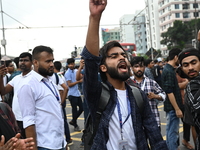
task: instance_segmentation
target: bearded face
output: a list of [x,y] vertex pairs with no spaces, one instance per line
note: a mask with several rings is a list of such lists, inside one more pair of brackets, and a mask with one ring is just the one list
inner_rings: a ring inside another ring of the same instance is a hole
[[118,79],[122,81],[126,81],[130,76],[130,67],[127,66],[125,61],[121,61],[117,66],[116,68],[114,67],[110,67],[106,65],[107,69],[107,73],[109,74],[111,78],[116,79]]

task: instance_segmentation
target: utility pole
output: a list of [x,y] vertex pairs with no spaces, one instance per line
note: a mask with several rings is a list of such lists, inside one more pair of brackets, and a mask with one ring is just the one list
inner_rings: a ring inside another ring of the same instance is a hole
[[147,0],[147,2],[146,6],[148,6],[148,14],[149,28],[149,33],[150,43],[151,57],[152,61],[154,59],[153,54],[152,40],[151,26],[151,23],[150,18],[151,20],[150,13],[150,7],[149,0]]
[[2,26],[3,38],[3,40],[1,40],[1,44],[4,48],[5,55],[6,57],[6,46],[5,33],[4,23],[3,14],[2,1],[3,0],[0,0],[1,10]]
[[194,33],[195,39],[194,37],[195,41],[195,49],[197,46],[197,33],[198,35],[197,28],[197,13],[196,8],[197,10],[197,5],[196,0],[194,0],[195,4],[195,35]]

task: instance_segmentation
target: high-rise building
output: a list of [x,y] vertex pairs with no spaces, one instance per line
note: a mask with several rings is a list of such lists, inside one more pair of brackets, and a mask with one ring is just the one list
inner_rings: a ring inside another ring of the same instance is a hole
[[131,24],[130,23],[134,17],[136,15],[132,14],[125,14],[127,15],[123,15],[120,19],[120,42],[125,43],[135,43],[135,38],[133,25]]
[[[196,18],[199,18],[200,14],[200,1],[198,0],[159,0],[158,3],[159,8],[158,10],[159,14],[160,26],[160,33],[166,32],[168,28],[173,26],[173,22],[176,20],[187,21],[189,21]],[[161,50],[162,50],[164,55],[168,55],[168,51],[166,46],[165,45],[161,45]]]
[[147,43],[147,49],[153,48],[157,50],[160,50],[161,47],[160,42],[160,33],[159,22],[158,5],[158,0],[145,0],[146,6],[145,13],[146,17],[145,15],[146,21]]
[[137,50],[137,54],[141,54],[144,55],[147,51],[148,50],[147,47],[146,29],[146,23],[145,14],[143,13],[139,14],[141,15],[137,15],[135,16],[133,24],[134,24],[135,38],[135,42]]
[[107,42],[115,40],[118,41],[120,41],[120,31],[119,27],[117,27],[113,29],[103,28],[101,28],[102,36],[103,44],[104,46]]

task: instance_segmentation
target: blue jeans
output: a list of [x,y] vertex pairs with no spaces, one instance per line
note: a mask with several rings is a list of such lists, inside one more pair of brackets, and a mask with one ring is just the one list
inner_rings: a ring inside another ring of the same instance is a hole
[[[54,149],[50,149],[39,147],[38,146],[38,150],[56,150]],[[65,150],[65,148],[60,148],[62,149],[57,149],[60,150]]]
[[166,133],[166,142],[169,150],[177,150],[178,146],[178,142],[177,142],[179,138],[179,119],[176,115],[175,111],[173,110],[166,113],[167,118]]

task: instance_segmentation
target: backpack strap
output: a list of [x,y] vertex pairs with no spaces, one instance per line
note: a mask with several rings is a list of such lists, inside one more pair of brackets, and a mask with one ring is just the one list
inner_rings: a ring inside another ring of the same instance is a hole
[[56,78],[56,84],[57,86],[59,82],[59,78],[57,73],[54,73]]
[[92,128],[92,133],[93,133],[89,141],[89,144],[92,144],[94,137],[96,134],[100,121],[102,113],[105,109],[109,101],[110,97],[109,87],[105,84],[106,83],[101,82],[102,86],[102,90],[101,95],[99,102],[98,109],[96,112],[95,122],[93,123]]
[[110,96],[109,88],[105,83],[101,82],[102,86],[102,90],[101,95],[99,102],[99,106],[97,112],[97,113],[101,113],[100,114],[104,111],[106,106],[107,106],[108,102],[109,102]]
[[133,95],[136,101],[136,103],[139,108],[141,115],[144,109],[144,101],[140,91],[137,87],[131,86],[130,86],[132,89]]

